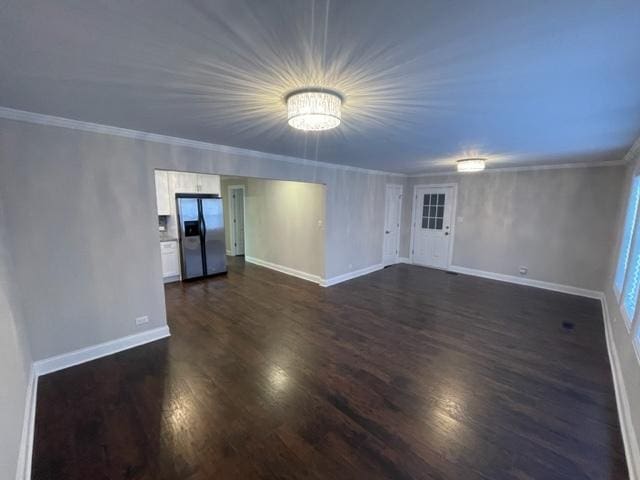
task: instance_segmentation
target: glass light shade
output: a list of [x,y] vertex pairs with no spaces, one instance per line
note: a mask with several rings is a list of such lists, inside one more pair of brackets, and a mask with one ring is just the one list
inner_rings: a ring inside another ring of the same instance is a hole
[[481,171],[485,169],[485,160],[480,158],[473,158],[469,159],[457,160],[457,172],[476,172]]
[[331,129],[337,127],[341,122],[341,111],[342,99],[334,93],[317,91],[302,91],[300,92],[295,92],[287,97],[288,121],[289,125],[297,129],[308,131],[319,131]]

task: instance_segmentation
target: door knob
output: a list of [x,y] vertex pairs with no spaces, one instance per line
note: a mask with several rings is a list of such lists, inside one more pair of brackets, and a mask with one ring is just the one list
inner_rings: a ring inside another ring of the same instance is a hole
[[445,236],[448,236],[449,234],[449,232],[445,232]]
[[390,232],[391,231],[385,230],[385,234],[389,234]]

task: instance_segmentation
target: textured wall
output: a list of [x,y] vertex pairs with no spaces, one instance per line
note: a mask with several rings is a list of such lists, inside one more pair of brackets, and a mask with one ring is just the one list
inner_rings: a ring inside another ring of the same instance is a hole
[[133,324],[136,317],[147,314],[151,320],[143,329],[162,326],[166,319],[157,228],[153,169],[161,169],[319,183],[326,185],[325,276],[331,277],[381,263],[385,183],[404,183],[402,177],[279,160],[257,154],[245,155],[223,149],[207,150],[164,144],[66,128],[0,120],[0,157],[4,163],[0,184],[11,208],[6,212],[9,246],[18,268],[14,279],[20,289],[20,298],[28,323],[33,357],[40,359],[132,334],[143,330]]
[[324,258],[325,186],[310,183],[275,181],[256,179],[248,179],[248,184],[245,217],[245,255],[324,278]]
[[13,276],[14,266],[6,247],[5,240],[6,229],[3,222],[3,204],[0,196],[0,383],[0,479],[15,479],[24,414],[31,361],[31,357],[27,340],[24,321],[20,307],[15,303],[15,284]]
[[[519,265],[529,268],[527,278],[600,291],[609,267],[608,260],[624,171],[622,166],[604,167],[493,172],[473,174],[410,178],[408,194],[405,198],[405,212],[411,212],[414,186],[419,184],[458,183],[458,191],[453,264],[459,266],[491,272],[517,276]],[[408,253],[410,222],[405,222],[403,234],[404,247]]]

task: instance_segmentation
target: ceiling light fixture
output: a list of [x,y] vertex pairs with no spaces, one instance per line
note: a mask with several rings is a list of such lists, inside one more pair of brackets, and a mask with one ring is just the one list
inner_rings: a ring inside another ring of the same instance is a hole
[[323,90],[318,90],[306,89],[292,92],[286,98],[289,125],[297,129],[307,131],[319,131],[331,129],[337,127],[341,122],[341,115],[342,97],[334,92]]
[[485,169],[485,159],[481,158],[470,158],[466,159],[462,159],[457,161],[457,172],[476,172],[481,171]]

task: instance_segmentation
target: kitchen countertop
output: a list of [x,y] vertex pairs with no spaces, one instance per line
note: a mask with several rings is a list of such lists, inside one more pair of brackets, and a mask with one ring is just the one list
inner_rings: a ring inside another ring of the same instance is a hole
[[178,239],[176,237],[169,235],[161,233],[160,236],[160,242],[164,242],[177,241]]

